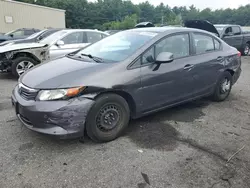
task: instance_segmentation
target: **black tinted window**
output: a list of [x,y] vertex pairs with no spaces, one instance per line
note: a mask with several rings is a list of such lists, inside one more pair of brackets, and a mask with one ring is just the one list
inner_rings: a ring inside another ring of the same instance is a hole
[[173,53],[174,57],[174,58],[178,58],[188,56],[189,54],[189,35],[187,34],[179,34],[181,35],[176,35],[168,37],[164,39],[156,45],[156,52],[155,57],[156,57],[162,52],[169,52]]
[[88,43],[94,43],[102,39],[103,38],[101,33],[93,32],[87,32],[87,37]]
[[214,51],[214,45],[213,38],[209,36],[201,34],[194,34],[194,42],[195,46],[196,54],[202,54],[207,52]]
[[232,27],[228,27],[227,29],[226,27],[225,34],[229,34],[232,33]]
[[240,30],[241,29],[237,26],[233,26],[235,27],[232,27],[233,34],[237,34],[236,35],[241,33]]
[[81,32],[77,32],[69,34],[62,39],[62,40],[64,43],[65,44],[76,44],[83,43],[83,34],[85,33]]

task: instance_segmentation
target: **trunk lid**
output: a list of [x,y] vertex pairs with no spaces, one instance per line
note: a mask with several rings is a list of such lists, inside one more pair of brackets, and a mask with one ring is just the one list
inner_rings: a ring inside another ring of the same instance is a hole
[[214,26],[213,24],[206,20],[189,20],[185,22],[184,25],[186,27],[190,28],[194,28],[203,30],[216,34],[218,36],[220,36],[217,30]]

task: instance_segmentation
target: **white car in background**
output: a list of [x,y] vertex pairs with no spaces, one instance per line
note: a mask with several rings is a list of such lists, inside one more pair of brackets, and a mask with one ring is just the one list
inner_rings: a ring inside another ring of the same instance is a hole
[[110,35],[109,34],[97,30],[83,29],[64,29],[66,30],[61,30],[36,43],[15,44],[13,45],[0,47],[0,72],[11,72],[14,76],[18,77],[26,71],[38,64],[48,60],[52,60],[58,57],[60,57],[75,51],[88,45],[96,42]]

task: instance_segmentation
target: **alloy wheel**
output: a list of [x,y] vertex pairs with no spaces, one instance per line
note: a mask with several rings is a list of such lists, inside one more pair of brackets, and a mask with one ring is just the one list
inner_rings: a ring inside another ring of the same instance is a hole
[[26,71],[32,68],[33,66],[34,68],[34,64],[32,62],[28,61],[22,61],[18,63],[16,67],[16,71],[20,77],[20,75],[21,75]]

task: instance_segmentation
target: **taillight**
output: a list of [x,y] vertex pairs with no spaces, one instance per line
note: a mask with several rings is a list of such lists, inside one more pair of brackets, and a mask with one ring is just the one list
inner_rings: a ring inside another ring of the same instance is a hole
[[241,52],[238,51],[238,57],[241,57]]

